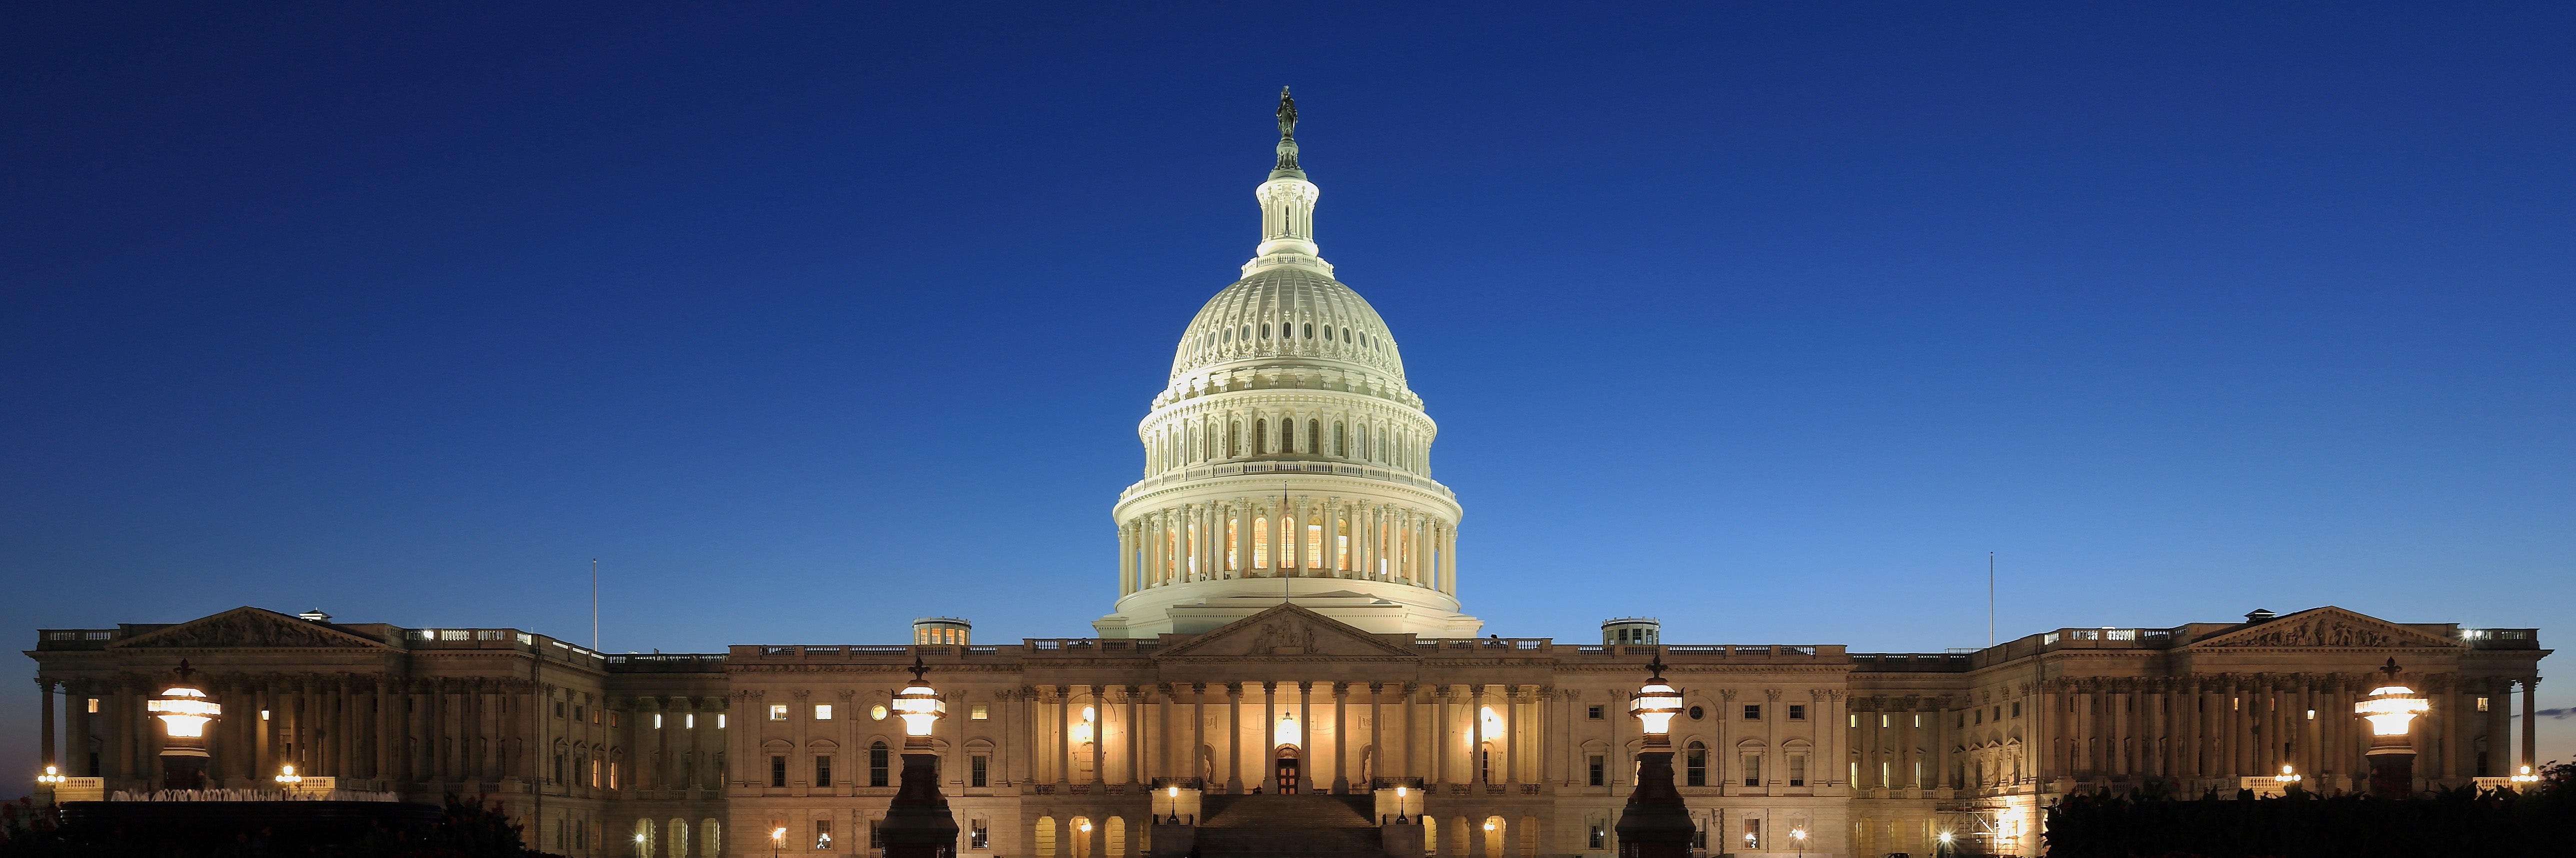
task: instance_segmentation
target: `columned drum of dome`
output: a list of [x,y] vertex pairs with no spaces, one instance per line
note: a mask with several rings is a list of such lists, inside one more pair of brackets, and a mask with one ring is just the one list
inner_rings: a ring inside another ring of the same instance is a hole
[[1438,428],[1407,384],[1397,341],[1381,317],[1320,258],[1312,220],[1321,190],[1304,175],[1293,133],[1296,109],[1283,90],[1277,165],[1254,194],[1262,212],[1262,239],[1241,275],[1202,306],[1177,343],[1169,380],[1138,427],[1146,461],[1142,478],[1124,491],[1112,511],[1119,530],[1119,599],[1114,612],[1093,623],[1105,638],[1208,631],[1286,600],[1373,632],[1471,638],[1482,623],[1458,611],[1456,572],[1457,528],[1462,512],[1453,493],[1431,477],[1430,450]]

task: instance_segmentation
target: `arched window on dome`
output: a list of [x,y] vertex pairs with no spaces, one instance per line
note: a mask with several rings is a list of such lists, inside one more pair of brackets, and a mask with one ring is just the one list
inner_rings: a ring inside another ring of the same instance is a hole
[[1333,427],[1333,434],[1332,455],[1338,458],[1347,458],[1348,451],[1346,425],[1338,420]]
[[1230,327],[1221,333],[1221,342],[1230,343],[1234,340],[1233,331]]
[[1203,460],[1212,460],[1218,457],[1217,435],[1215,427],[1211,425],[1203,425]]
[[1348,344],[1352,342],[1352,332],[1350,328],[1345,327],[1342,332],[1344,344]]
[[1259,329],[1260,337],[1265,340],[1271,339],[1271,323],[1265,322],[1260,324]]
[[1333,325],[1327,324],[1323,326],[1323,339],[1329,344],[1335,337]]
[[1241,570],[1238,535],[1238,523],[1236,518],[1230,515],[1225,519],[1224,542],[1224,569],[1229,572]]
[[1239,457],[1241,453],[1240,435],[1241,425],[1239,421],[1229,421],[1226,438],[1226,454],[1228,458]]
[[1269,523],[1266,516],[1254,518],[1252,536],[1253,568],[1260,569],[1270,568],[1269,557]]
[[1184,429],[1183,442],[1185,457],[1188,461],[1197,461],[1199,447],[1198,434],[1199,430],[1195,425]]
[[1302,338],[1306,340],[1311,340],[1315,339],[1315,326],[1311,323],[1304,323],[1302,327]]
[[1324,523],[1322,517],[1309,518],[1307,526],[1305,553],[1307,569],[1324,569]]
[[1253,426],[1252,449],[1253,455],[1260,455],[1267,452],[1268,448],[1267,439],[1267,419],[1255,419]]
[[1308,452],[1319,455],[1324,449],[1322,441],[1322,426],[1319,419],[1309,419],[1308,424]]

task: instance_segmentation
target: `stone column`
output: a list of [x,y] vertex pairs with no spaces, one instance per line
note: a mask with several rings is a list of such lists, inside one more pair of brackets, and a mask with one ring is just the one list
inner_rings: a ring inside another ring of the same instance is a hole
[[39,677],[36,681],[40,688],[40,766],[55,766],[58,773],[61,769],[56,746],[55,709],[54,692],[55,682],[48,678]]
[[1144,772],[1144,728],[1143,687],[1134,685],[1124,686],[1127,708],[1127,718],[1122,745],[1125,751],[1128,783],[1138,785],[1150,784]]
[[[1330,785],[1330,792],[1334,794],[1350,794],[1353,781],[1348,768],[1346,735],[1349,731],[1347,699],[1349,688],[1349,683],[1336,681],[1327,683],[1328,692],[1331,696],[1335,723],[1332,744],[1332,760],[1333,780]],[[1327,533],[1328,541],[1332,534]]]
[[1263,722],[1264,742],[1257,755],[1259,767],[1257,783],[1266,793],[1276,793],[1278,788],[1275,778],[1275,753],[1279,743],[1276,728],[1279,714],[1277,710],[1278,682],[1261,682],[1260,687],[1264,699]]
[[[2536,717],[2535,704],[2537,683],[2541,680],[2536,675],[2519,680],[2522,686],[2520,738],[2518,766],[2532,766],[2537,772],[2536,747]],[[2518,768],[2511,773],[2520,774]]]
[[1413,697],[1419,685],[1407,681],[1398,686],[1405,718],[1402,740],[1404,747],[1403,753],[1397,755],[1399,762],[1398,777],[1410,778],[1414,769],[1414,750],[1419,743],[1416,714],[1417,704]]
[[1435,685],[1432,690],[1432,714],[1434,722],[1434,742],[1431,778],[1427,781],[1434,784],[1447,783],[1451,771],[1448,762],[1450,742],[1450,720],[1448,714],[1449,689],[1444,685]]
[[1228,700],[1227,713],[1228,755],[1226,763],[1226,788],[1229,793],[1238,793],[1242,792],[1240,743],[1242,733],[1239,722],[1243,703],[1243,683],[1225,683],[1224,687]]
[[[1052,741],[1042,743],[1041,747],[1051,749],[1050,760],[1056,767],[1053,780],[1060,786],[1071,784],[1070,772],[1073,761],[1069,730],[1070,686],[1054,686],[1057,729],[1053,732]],[[1070,791],[1060,789],[1060,793]]]
[[1518,725],[1518,717],[1522,699],[1522,692],[1518,687],[1506,684],[1505,689],[1505,729],[1506,737],[1504,743],[1505,783],[1515,785],[1522,783],[1520,774],[1521,764],[1520,750],[1523,734]]
[[1111,711],[1107,693],[1109,686],[1089,686],[1091,695],[1095,701],[1095,711],[1091,726],[1091,741],[1092,783],[1106,785],[1110,779],[1105,767],[1107,760],[1105,748],[1108,743],[1108,717]]

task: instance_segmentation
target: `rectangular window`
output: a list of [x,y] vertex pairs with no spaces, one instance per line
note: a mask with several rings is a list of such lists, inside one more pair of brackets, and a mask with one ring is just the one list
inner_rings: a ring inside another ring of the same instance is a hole
[[660,713],[654,713],[652,721],[652,729],[660,729],[663,725],[663,715]]
[[617,762],[612,761],[608,763],[607,776],[607,787],[613,790],[619,788],[619,766]]
[[882,743],[871,748],[869,758],[870,786],[880,787],[889,786],[889,750]]
[[716,727],[723,730],[727,724],[727,715],[723,713],[716,714]]
[[1601,850],[1606,848],[1606,836],[1605,825],[1599,821],[1594,821],[1588,824],[1587,843],[1587,849],[1594,850]]
[[783,704],[774,704],[769,706],[768,710],[769,720],[774,721],[783,721],[787,720],[788,707]]
[[1806,719],[1806,705],[1792,704],[1788,706],[1787,719],[1793,721],[1802,721]]
[[829,851],[832,845],[832,822],[828,820],[815,820],[815,851]]
[[1695,748],[1688,751],[1686,758],[1686,773],[1685,786],[1706,786],[1706,750]]
[[694,713],[684,714],[684,728],[694,729]]
[[1807,759],[1805,754],[1793,753],[1788,756],[1788,773],[1789,787],[1801,787],[1806,786],[1806,769]]
[[1915,728],[1921,728],[1923,725],[1923,716],[1919,713],[1912,715],[1912,722],[1911,726]]
[[1855,760],[1848,764],[1847,783],[1848,786],[1858,786],[1859,770],[1859,762]]
[[609,710],[606,715],[607,719],[607,726],[616,727],[620,724],[619,717],[619,713],[613,710]]
[[[1597,705],[1587,707],[1587,718],[1591,720],[1605,720],[1604,707]],[[95,712],[96,700],[92,699],[92,711]]]
[[1748,704],[1743,706],[1743,716],[1744,720],[1761,720],[1762,716],[1762,706],[1758,704]]
[[[2482,696],[2475,698],[2475,711],[2483,713],[2489,711],[2490,705],[2490,698]],[[91,701],[91,711],[96,712],[96,700],[94,697]]]
[[873,850],[881,850],[885,848],[882,833],[882,820],[870,820],[869,825],[869,848]]
[[1759,787],[1761,783],[1761,756],[1757,754],[1747,754],[1742,757],[1742,782],[1745,787]]
[[770,787],[782,788],[787,785],[787,760],[786,756],[772,755],[771,760],[771,766]]
[[1758,851],[1762,850],[1761,839],[1761,829],[1762,821],[1758,819],[1745,819],[1743,841],[1744,851]]
[[970,757],[969,786],[980,788],[989,786],[989,757],[984,755],[975,755]]
[[1849,722],[1848,726],[1852,728],[1858,728],[1858,714],[1851,714],[1847,716]]
[[571,720],[578,722],[584,720],[585,716],[585,707],[577,705],[572,707]]
[[989,719],[989,704],[972,704],[969,709],[969,720],[981,721]]
[[2022,702],[2015,701],[2010,704],[2011,717],[2017,718],[2021,717]]
[[819,755],[814,758],[814,764],[815,772],[814,785],[818,787],[829,787],[834,783],[832,776],[832,757],[828,755]]
[[975,819],[969,821],[967,833],[968,850],[982,850],[989,849],[989,824],[987,820]]
[[1606,785],[1605,778],[1605,757],[1598,755],[1588,756],[1588,785],[1597,787]]
[[832,706],[829,704],[817,704],[813,706],[813,720],[824,721],[832,720],[833,716]]

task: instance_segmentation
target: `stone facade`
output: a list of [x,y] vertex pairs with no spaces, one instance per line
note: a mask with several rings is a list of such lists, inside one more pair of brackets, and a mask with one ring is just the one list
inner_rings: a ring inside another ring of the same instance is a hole
[[[1423,819],[1433,855],[1607,858],[1641,741],[1623,703],[1658,656],[1687,703],[1672,732],[1677,774],[1709,854],[1842,856],[1929,852],[1942,832],[1974,851],[2038,854],[2038,807],[2078,789],[2156,787],[2198,794],[2293,766],[2324,791],[2350,791],[2365,768],[2353,704],[2373,668],[2394,657],[2433,702],[2417,733],[2423,786],[2459,786],[2531,761],[2530,696],[2542,651],[2533,630],[2390,623],[2334,608],[2164,629],[2064,628],[1969,652],[1854,655],[1835,645],[1674,645],[1640,617],[1605,622],[1602,644],[1488,636],[1458,603],[1461,504],[1429,474],[1435,426],[1408,385],[1390,328],[1323,260],[1311,236],[1319,191],[1300,168],[1284,104],[1278,167],[1256,190],[1265,236],[1245,270],[1184,329],[1169,381],[1138,426],[1147,467],[1114,504],[1119,599],[1089,637],[975,644],[962,618],[923,618],[904,645],[741,645],[724,654],[611,655],[519,629],[415,629],[243,608],[179,624],[40,630],[36,650],[45,711],[42,756],[78,779],[66,792],[149,788],[157,746],[141,703],[186,658],[226,712],[209,737],[214,775],[224,786],[261,786],[283,766],[424,801],[455,794],[502,800],[540,848],[579,856],[865,855],[900,775],[901,728],[884,709],[918,657],[950,704],[933,743],[969,857],[1126,858],[1149,851],[1150,819],[1192,818],[1207,794],[1310,792],[1371,795],[1381,813]],[[2517,743],[2506,716],[2518,687],[2524,728]]]

